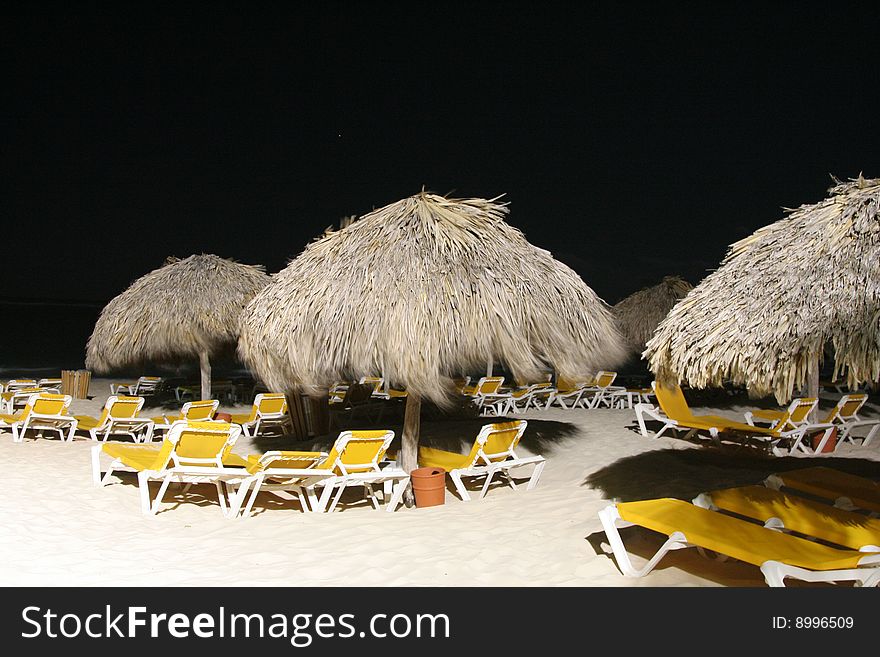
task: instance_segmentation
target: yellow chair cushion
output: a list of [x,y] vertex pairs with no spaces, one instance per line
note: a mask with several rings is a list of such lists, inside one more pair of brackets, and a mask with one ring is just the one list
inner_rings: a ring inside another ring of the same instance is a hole
[[620,503],[616,505],[621,519],[669,536],[676,532],[683,532],[686,542],[759,566],[770,559],[776,561],[813,570],[826,570],[854,568],[865,554],[852,550],[842,550],[764,528],[759,525],[695,506],[682,500],[664,498],[654,500]]
[[454,453],[438,449],[426,447],[420,447],[418,451],[418,462],[420,467],[437,467],[442,468],[448,472],[452,470],[468,467],[473,461],[472,455],[467,454]]
[[762,486],[747,486],[710,492],[712,503],[720,509],[765,522],[772,517],[780,519],[786,528],[797,532],[856,550],[869,545],[880,546],[880,519],[873,519],[861,514],[836,508],[830,505],[787,494]]

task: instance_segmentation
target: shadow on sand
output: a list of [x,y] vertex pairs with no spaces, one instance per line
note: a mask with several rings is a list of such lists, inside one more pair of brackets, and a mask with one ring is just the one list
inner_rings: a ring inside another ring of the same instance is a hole
[[[481,428],[486,424],[519,420],[517,417],[447,417],[442,419],[422,421],[420,429],[420,445],[462,453],[468,452]],[[530,419],[520,444],[530,452],[547,456],[564,440],[579,433],[579,428],[572,423],[547,420]],[[254,438],[251,443],[258,451],[287,450],[328,451],[339,434],[333,433],[298,441],[290,436],[263,436]],[[399,419],[388,422],[360,424],[352,429],[391,429],[396,434],[390,449],[399,450],[402,424]]]
[[625,501],[671,497],[689,501],[702,492],[745,485],[761,484],[768,475],[778,472],[821,465],[880,481],[880,462],[866,459],[822,456],[813,458],[767,456],[753,451],[705,446],[697,449],[671,449],[651,451],[621,459],[589,475],[582,484],[603,492],[605,499]]

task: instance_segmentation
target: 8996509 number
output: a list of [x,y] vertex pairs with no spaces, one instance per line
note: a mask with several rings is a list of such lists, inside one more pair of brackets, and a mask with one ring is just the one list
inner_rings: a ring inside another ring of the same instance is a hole
[[844,617],[806,616],[802,617],[798,616],[793,619],[793,627],[799,629],[851,629],[854,625],[854,619],[851,617]]

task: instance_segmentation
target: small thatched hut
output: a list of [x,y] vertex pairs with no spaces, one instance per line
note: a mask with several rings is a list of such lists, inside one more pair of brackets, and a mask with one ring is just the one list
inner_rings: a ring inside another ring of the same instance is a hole
[[423,192],[369,213],[341,230],[326,234],[309,245],[252,300],[245,311],[238,350],[241,359],[272,388],[322,394],[332,382],[383,372],[391,385],[408,390],[401,460],[405,469],[415,468],[421,398],[443,404],[453,392],[451,377],[493,361],[503,362],[518,379],[533,380],[549,364],[566,378],[582,378],[602,367],[615,365],[622,357],[622,343],[606,304],[570,269],[527,241],[521,232],[504,221],[507,205],[484,199],[449,199]]
[[129,288],[109,302],[101,312],[86,347],[86,367],[100,373],[149,360],[163,360],[175,357],[196,357],[200,359],[202,399],[210,399],[211,366],[210,357],[221,349],[236,344],[242,308],[271,280],[262,266],[241,264],[208,253],[180,259],[168,258],[163,266],[137,279]]
[[657,378],[668,383],[683,381],[694,387],[719,385],[726,381],[746,385],[754,396],[773,393],[781,404],[792,398],[795,389],[806,387],[812,395],[818,391],[818,365],[826,344],[831,343],[837,374],[845,370],[849,385],[876,379],[880,373],[880,179],[868,180],[861,178],[831,187],[828,198],[816,204],[803,206],[731,246],[722,266],[710,275],[674,307],[648,343],[644,354]]
[[683,298],[693,287],[689,282],[677,276],[666,276],[659,284],[644,288],[626,297],[612,307],[615,318],[631,354],[641,354],[647,342],[652,336],[658,325],[666,316],[675,304]]

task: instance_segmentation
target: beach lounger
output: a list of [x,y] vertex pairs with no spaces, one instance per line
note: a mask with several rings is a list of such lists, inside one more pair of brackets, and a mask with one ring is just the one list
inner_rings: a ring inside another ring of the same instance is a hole
[[0,426],[8,426],[13,432],[13,442],[23,442],[25,433],[29,430],[33,431],[40,435],[46,430],[57,432],[61,440],[71,442],[77,427],[77,420],[68,414],[70,404],[72,400],[71,396],[44,392],[38,392],[30,395],[24,408],[20,413],[13,415],[6,414],[0,415]]
[[[345,489],[352,486],[363,488],[375,509],[380,508],[373,486],[390,482],[394,484],[392,494],[386,505],[386,511],[391,512],[397,508],[409,483],[409,475],[395,465],[381,465],[395,433],[389,430],[371,430],[367,431],[344,431],[340,433],[329,453],[272,451],[260,456],[249,456],[247,469],[251,477],[242,483],[233,508],[241,507],[241,517],[249,516],[257,495],[262,491],[284,491],[297,493],[304,511],[331,512],[335,510]],[[250,492],[243,507],[244,498],[250,487]]]
[[232,414],[232,422],[240,424],[246,436],[253,437],[273,432],[279,432],[284,433],[293,431],[293,422],[288,410],[288,404],[284,393],[267,393],[256,394],[250,414]]
[[482,413],[500,415],[506,405],[507,391],[502,391],[502,386],[504,382],[504,377],[498,376],[481,377],[474,386],[465,386],[462,393],[464,396],[471,397],[475,405],[479,408]]
[[149,418],[141,417],[139,414],[145,402],[143,397],[136,397],[111,395],[106,401],[99,418],[82,415],[75,416],[78,422],[78,430],[87,431],[94,441],[102,440],[106,442],[110,435],[127,435],[135,442],[148,442],[152,440],[154,421]]
[[586,388],[594,383],[592,381],[572,382],[561,379],[557,381],[555,389],[548,402],[547,407],[557,405],[564,409],[572,409],[577,406]]
[[[234,497],[234,486],[247,476],[247,461],[230,450],[241,433],[241,427],[236,424],[213,422],[193,422],[179,421],[174,423],[161,444],[151,445],[130,445],[118,443],[103,443],[92,448],[92,460],[93,480],[96,485],[106,485],[114,471],[132,471],[137,473],[142,512],[146,515],[156,514],[170,483],[213,483],[216,487],[221,508],[227,518],[231,513],[228,498]],[[162,482],[155,497],[151,502],[149,484],[152,480]],[[113,459],[102,477],[101,456]]]
[[490,484],[496,474],[503,476],[511,487],[516,489],[516,485],[509,473],[511,469],[527,465],[535,465],[527,486],[527,490],[535,489],[545,465],[544,456],[519,457],[515,450],[527,426],[527,420],[519,421],[489,424],[482,427],[469,453],[465,455],[427,447],[420,447],[418,453],[418,462],[421,467],[439,467],[448,472],[462,500],[467,502],[472,498],[464,483],[463,478],[471,479],[485,477],[478,499],[482,499],[486,494]]
[[597,408],[601,406],[612,407],[612,393],[626,389],[621,386],[612,386],[617,376],[617,372],[604,370],[597,372],[594,383],[586,387],[579,401],[580,406],[584,408]]
[[[811,582],[854,581],[864,586],[880,585],[880,554],[833,547],[761,526],[756,523],[706,509],[678,499],[662,498],[650,500],[612,504],[599,511],[599,517],[619,567],[626,577],[641,577],[647,575],[670,550],[692,547],[707,549],[759,567],[768,585],[774,587],[784,586],[784,580],[789,577]],[[619,532],[619,527],[640,526],[669,537],[654,556],[641,568],[636,568],[630,559]]]
[[641,403],[650,404],[650,398],[655,395],[653,388],[628,388],[613,390],[610,394],[610,406],[613,408],[623,409],[628,408],[633,409],[637,403]]
[[758,485],[718,490],[700,494],[692,501],[695,505],[712,510],[721,510],[761,522],[768,528],[795,532],[802,535],[864,552],[880,552],[880,520],[867,517],[863,514],[845,510],[826,504]]
[[2,387],[2,392],[8,392],[25,388],[38,388],[39,386],[36,379],[10,379]]
[[142,376],[133,382],[111,382],[110,387],[111,395],[119,395],[121,394],[131,396],[148,396],[156,394],[161,387],[163,381],[162,377],[150,376]]
[[818,403],[818,398],[794,398],[785,410],[766,409],[760,409],[749,411],[744,414],[747,423],[754,426],[756,421],[766,424],[771,430],[780,427],[791,429],[808,422],[809,415],[816,407]]
[[[824,424],[828,423],[837,425],[839,433],[835,448],[846,442],[856,445],[858,440],[863,447],[869,445],[880,428],[880,419],[862,419],[858,414],[868,399],[868,395],[863,393],[856,394],[844,394],[820,422]],[[800,410],[800,416],[796,416],[789,406],[789,410],[758,410],[746,413],[746,419],[748,423],[753,424],[755,420],[770,424],[771,428],[781,421],[788,421],[791,426],[795,426],[799,423],[805,423],[812,409],[807,409],[806,413]],[[865,427],[869,429],[865,436],[855,436],[852,431]],[[810,399],[804,399],[802,403],[808,403]]]
[[[661,422],[664,426],[652,436],[657,439],[668,429],[686,432],[686,439],[701,432],[707,433],[713,441],[718,442],[722,433],[739,433],[749,438],[756,439],[768,445],[773,454],[782,455],[787,446],[787,452],[801,451],[812,454],[814,449],[803,439],[808,435],[818,431],[823,431],[822,437],[815,451],[820,452],[832,434],[834,426],[827,423],[813,424],[801,423],[793,428],[786,428],[790,424],[784,419],[774,428],[760,427],[718,416],[708,415],[693,415],[679,386],[665,387],[653,381],[652,385],[658,404],[657,408],[650,404],[638,403],[635,407],[636,418],[642,435],[649,436],[645,423],[645,417]],[[793,403],[789,410],[800,407]]]
[[[13,388],[0,394],[0,412],[7,414],[14,414],[17,409],[23,409],[32,395],[45,391],[36,385],[32,386]],[[51,392],[59,392],[55,390]]]
[[812,467],[775,473],[764,480],[764,485],[777,490],[786,488],[832,501],[835,506],[845,509],[862,509],[870,512],[874,515],[880,515],[880,484],[876,481],[823,466]]
[[183,404],[180,411],[176,414],[170,416],[166,414],[164,415],[151,418],[154,423],[154,433],[161,432],[169,430],[171,425],[176,421],[183,420],[192,422],[197,421],[209,421],[213,419],[219,405],[219,400],[196,401],[190,401]]
[[498,393],[492,396],[491,403],[484,404],[485,413],[498,416],[525,412],[530,408],[541,409],[546,408],[549,400],[554,391],[551,382],[540,382],[527,385],[505,393]]
[[[858,440],[863,448],[870,445],[880,428],[880,419],[863,419],[859,415],[868,398],[867,394],[860,393],[856,394],[844,394],[830,411],[823,421],[834,424],[839,425],[838,445],[848,442],[855,445]],[[865,436],[856,436],[853,431],[865,427],[869,428]]]

